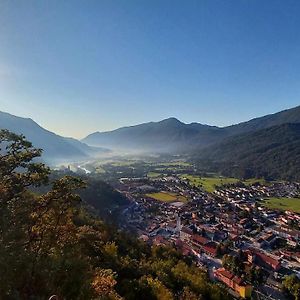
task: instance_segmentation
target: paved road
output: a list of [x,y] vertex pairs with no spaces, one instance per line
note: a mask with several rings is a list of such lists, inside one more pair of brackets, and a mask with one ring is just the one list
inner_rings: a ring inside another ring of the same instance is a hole
[[217,258],[213,258],[205,254],[202,254],[200,260],[201,261],[207,266],[209,274],[210,279],[214,281],[215,281],[215,279],[213,273],[214,270],[222,267],[222,262],[221,260]]
[[281,291],[273,287],[269,286],[265,284],[266,285],[260,286],[258,290],[253,293],[255,297],[255,299],[262,299],[279,300],[286,300],[286,298]]

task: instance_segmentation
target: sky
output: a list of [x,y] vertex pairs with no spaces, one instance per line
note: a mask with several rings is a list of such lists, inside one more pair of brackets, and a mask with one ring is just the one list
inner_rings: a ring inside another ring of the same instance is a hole
[[180,0],[94,0],[67,0],[31,1],[0,0],[0,110],[20,116],[32,118],[42,126],[61,135],[81,138],[92,132],[110,130],[123,126],[175,117],[186,123],[195,122],[212,125],[225,126],[300,105],[300,1],[254,0]]

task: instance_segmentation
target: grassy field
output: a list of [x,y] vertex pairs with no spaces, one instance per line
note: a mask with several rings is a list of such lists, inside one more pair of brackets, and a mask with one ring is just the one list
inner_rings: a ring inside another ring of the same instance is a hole
[[272,209],[289,210],[300,213],[300,199],[298,198],[267,198],[266,200],[265,198],[264,205],[267,207]]
[[186,197],[169,192],[165,192],[161,191],[163,192],[153,193],[146,194],[147,197],[160,201],[165,202],[174,202],[178,201],[181,202],[185,202],[187,201]]
[[191,184],[198,187],[201,187],[208,192],[212,192],[215,190],[215,186],[221,186],[225,184],[234,183],[238,182],[239,180],[235,178],[217,177],[202,177],[191,175],[182,175],[181,178],[183,178],[188,179]]
[[265,185],[269,183],[264,179],[260,179],[252,178],[250,179],[244,180],[243,183],[247,185],[251,185],[257,182],[258,182]]
[[96,167],[95,173],[100,174],[104,174],[106,172],[103,168],[99,166],[100,167]]
[[170,162],[166,162],[158,163],[154,164],[157,165],[167,167],[187,167],[191,166],[191,164],[187,162],[183,161],[172,161]]
[[147,175],[148,178],[156,178],[162,176],[160,175],[164,175],[163,174],[156,172],[149,172]]
[[[221,186],[227,184],[231,184],[239,182],[240,180],[236,178],[222,177],[215,176],[209,177],[203,177],[185,174],[180,177],[183,179],[188,179],[191,184],[198,187],[202,187],[205,191],[209,192],[213,192],[215,190],[216,186]],[[254,179],[248,179],[242,182],[247,185],[255,184],[253,183],[258,182],[262,184],[266,184],[266,181],[263,179],[258,179],[252,178]]]
[[135,162],[137,161],[114,161],[116,162],[108,163],[112,166],[117,167],[122,167],[131,166],[137,163]]

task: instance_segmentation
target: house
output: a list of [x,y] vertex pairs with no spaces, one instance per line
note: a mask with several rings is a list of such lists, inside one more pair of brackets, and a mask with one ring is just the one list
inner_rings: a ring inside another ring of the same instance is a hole
[[166,230],[173,234],[176,233],[177,229],[177,223],[175,222],[170,222],[166,224]]
[[278,259],[265,254],[264,253],[253,248],[246,251],[246,252],[248,256],[248,261],[251,263],[255,263],[260,266],[273,271],[277,271],[281,268],[281,264],[279,260],[279,257]]
[[194,234],[191,239],[193,245],[200,247],[201,247],[208,243],[209,241],[208,239],[204,237],[197,234]]
[[287,239],[292,239],[296,241],[298,241],[300,238],[300,232],[299,230],[291,229],[290,228],[281,226],[282,227],[280,227],[277,226],[273,228],[273,231],[280,236]]
[[244,284],[242,279],[241,278],[236,276],[224,268],[220,268],[213,272],[215,277],[216,278],[235,291],[243,298],[251,298],[252,289],[253,289],[251,285]]
[[170,244],[168,240],[166,240],[163,236],[159,235],[156,235],[158,236],[154,237],[152,241],[153,245],[160,246],[165,245],[163,246],[168,245]]
[[205,253],[209,255],[209,256],[216,257],[218,252],[217,249],[217,243],[213,242],[210,242],[208,243],[204,245],[203,245],[202,249]]

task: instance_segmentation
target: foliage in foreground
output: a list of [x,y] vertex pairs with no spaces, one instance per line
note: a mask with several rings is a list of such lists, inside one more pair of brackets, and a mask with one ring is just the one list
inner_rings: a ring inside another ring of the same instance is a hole
[[226,299],[226,293],[216,285],[208,282],[208,277],[189,261],[183,259],[174,249],[162,247],[149,247],[105,224],[87,213],[82,206],[80,197],[76,194],[77,190],[83,188],[85,184],[81,179],[68,176],[58,179],[51,183],[51,189],[38,195],[30,192],[29,188],[42,186],[48,183],[50,170],[42,164],[32,161],[40,155],[42,150],[35,149],[25,138],[6,131],[0,131],[0,138],[0,262],[0,299],[46,299],[54,293],[62,299],[212,299]]
[[284,291],[286,291],[288,295],[292,297],[296,300],[300,300],[300,280],[297,276],[293,274],[293,275],[286,276],[283,282],[283,287]]

